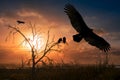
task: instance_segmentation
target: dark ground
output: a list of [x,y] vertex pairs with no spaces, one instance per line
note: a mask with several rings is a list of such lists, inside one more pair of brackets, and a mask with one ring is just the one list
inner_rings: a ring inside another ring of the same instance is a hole
[[[72,66],[53,66],[55,67],[50,66],[38,68],[37,67],[36,72],[34,80],[120,80],[120,68],[116,68],[113,66],[106,67],[104,66],[82,66],[74,65]],[[29,68],[25,69],[0,69],[0,80],[31,80],[31,69],[27,69]]]

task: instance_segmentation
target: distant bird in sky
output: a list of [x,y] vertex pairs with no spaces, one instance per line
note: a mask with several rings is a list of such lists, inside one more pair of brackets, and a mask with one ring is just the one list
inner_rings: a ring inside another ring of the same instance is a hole
[[17,20],[17,23],[20,24],[25,24],[25,22],[20,20]]
[[96,47],[105,52],[108,52],[110,49],[110,44],[105,40],[104,39],[93,32],[93,29],[88,28],[88,27],[84,21],[80,13],[76,10],[74,6],[70,4],[66,4],[64,9],[66,14],[67,14],[73,27],[78,33],[79,34],[73,35],[73,40],[77,42],[79,42],[83,39],[91,45]]

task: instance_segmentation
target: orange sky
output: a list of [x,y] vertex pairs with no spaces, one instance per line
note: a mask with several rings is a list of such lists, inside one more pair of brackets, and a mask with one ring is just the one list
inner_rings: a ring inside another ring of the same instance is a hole
[[[51,40],[55,35],[55,40],[56,42],[58,38],[66,36],[68,44],[62,45],[63,46],[62,51],[61,53],[54,54],[50,54],[52,58],[56,59],[54,60],[60,62],[62,58],[67,64],[69,62],[85,64],[87,63],[89,64],[93,63],[92,64],[97,62],[97,54],[95,53],[103,53],[96,48],[89,45],[83,40],[82,42],[78,43],[73,42],[72,37],[72,35],[77,33],[72,27],[69,21],[70,20],[62,22],[60,21],[59,20],[60,15],[56,17],[58,20],[54,19],[52,21],[52,16],[48,19],[44,16],[36,11],[28,9],[23,9],[16,11],[15,15],[18,15],[11,18],[6,16],[2,17],[0,17],[0,54],[0,63],[20,63],[21,61],[21,57],[27,58],[31,55],[27,48],[19,46],[19,45],[23,40],[22,36],[21,36],[18,34],[15,35],[15,39],[13,41],[13,37],[12,34],[6,43],[5,40],[9,33],[10,29],[9,30],[6,26],[10,25],[15,26],[19,26],[23,29],[22,30],[27,37],[28,34],[29,36],[31,32],[29,28],[29,22],[36,25],[37,30],[38,34],[40,34],[45,41],[42,42],[44,43],[43,45],[44,47],[46,39],[48,30],[50,29],[50,34]],[[119,48],[117,44],[116,46],[117,42],[114,45],[113,42],[109,39],[115,38],[111,36],[109,32],[108,32],[102,28],[101,28],[96,29],[95,27],[95,32],[102,36],[106,39],[112,44],[113,44],[112,46],[117,47],[118,50]],[[120,64],[120,63],[118,60],[120,57],[120,56],[112,55],[111,63]],[[24,25],[18,25],[16,22],[16,20],[22,20],[26,22]],[[117,53],[113,48],[110,53]],[[47,14],[46,12],[46,15],[49,15],[49,13]],[[67,16],[66,19],[68,19]]]

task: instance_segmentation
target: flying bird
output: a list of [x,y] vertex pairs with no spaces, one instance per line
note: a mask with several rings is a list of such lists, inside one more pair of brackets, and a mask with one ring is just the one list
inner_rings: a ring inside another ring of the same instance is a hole
[[23,21],[17,20],[17,23],[20,24],[25,24],[25,22]]
[[91,45],[96,47],[105,52],[108,52],[110,49],[110,44],[104,39],[93,32],[93,29],[91,29],[87,26],[82,17],[80,13],[76,10],[74,6],[70,4],[66,4],[64,9],[66,14],[67,14],[73,27],[78,33],[79,34],[73,35],[73,40],[77,42],[79,42],[83,39]]

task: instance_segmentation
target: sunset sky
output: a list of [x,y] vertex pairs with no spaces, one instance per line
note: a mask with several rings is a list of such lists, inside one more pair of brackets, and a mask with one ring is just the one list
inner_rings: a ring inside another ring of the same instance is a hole
[[[26,36],[30,37],[30,31],[28,28],[23,28],[25,27],[29,25],[29,22],[36,25],[36,27],[38,30],[39,36],[41,36],[41,41],[42,41],[41,45],[44,46],[45,44],[46,39],[48,30],[50,29],[50,35],[51,37],[55,36],[55,40],[56,40],[61,37],[66,37],[67,39],[67,44],[63,45],[64,47],[61,53],[54,54],[50,57],[55,59],[55,61],[59,61],[62,59],[66,62],[73,62],[83,64],[93,64],[97,62],[97,57],[98,53],[100,53],[104,54],[104,52],[102,52],[98,49],[94,47],[89,45],[88,43],[83,40],[79,43],[74,42],[72,39],[72,35],[77,34],[77,33],[73,28],[67,16],[64,11],[64,8],[65,4],[69,3],[75,6],[78,11],[80,12],[88,26],[94,30],[94,32],[101,36],[111,44],[111,51],[107,53],[110,53],[110,63],[116,64],[120,64],[120,1],[118,0],[0,0],[0,63],[20,63],[22,57],[26,58],[31,55],[30,54],[29,49],[19,46],[23,39],[18,33],[17,35],[16,33],[14,41],[12,36],[9,38],[7,42],[5,40],[9,33],[10,29],[7,28],[8,25],[15,26],[21,26],[23,31]],[[20,20],[25,21],[25,25],[18,25],[15,21]]]

